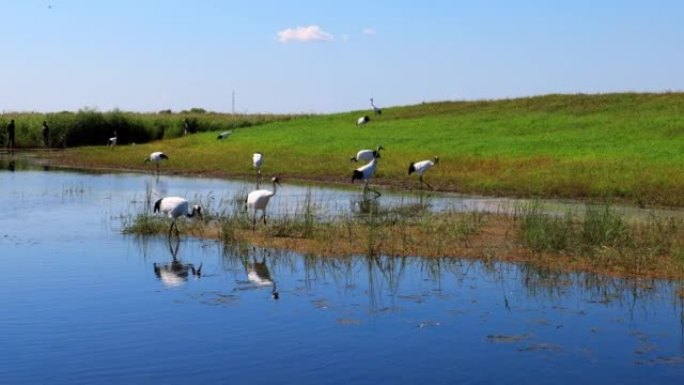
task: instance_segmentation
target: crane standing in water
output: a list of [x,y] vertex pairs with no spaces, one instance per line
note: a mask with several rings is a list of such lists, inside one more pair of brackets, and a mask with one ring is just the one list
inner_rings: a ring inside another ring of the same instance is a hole
[[260,189],[254,190],[248,194],[247,201],[246,200],[247,209],[252,211],[253,215],[253,230],[255,229],[256,223],[256,219],[257,211],[260,210],[262,211],[262,218],[265,225],[266,223],[266,217],[265,210],[269,202],[270,198],[274,196],[277,192],[276,185],[280,185],[279,178],[274,176],[272,179],[273,190]]
[[194,205],[189,211],[189,203],[186,199],[179,197],[166,197],[156,201],[153,210],[154,213],[160,212],[169,216],[172,220],[169,230],[168,236],[171,238],[173,229],[175,228],[177,237],[178,235],[178,230],[176,222],[178,218],[182,216],[189,217],[193,217],[196,215],[202,218],[202,208],[198,205]]

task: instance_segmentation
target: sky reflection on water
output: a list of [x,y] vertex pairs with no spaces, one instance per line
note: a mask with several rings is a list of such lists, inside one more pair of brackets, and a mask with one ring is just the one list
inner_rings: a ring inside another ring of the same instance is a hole
[[[365,383],[571,383],[677,383],[684,375],[682,283],[653,280],[628,280],[584,274],[564,274],[502,263],[444,259],[367,257],[323,258],[249,246],[227,247],[214,241],[183,238],[175,251],[164,237],[124,236],[119,232],[121,216],[144,209],[148,185],[160,186],[151,175],[94,175],[82,173],[22,170],[16,163],[14,171],[0,171],[0,195],[7,204],[0,220],[0,247],[3,266],[0,284],[0,357],[0,372],[4,382],[15,384],[204,383],[315,383],[320,384]],[[244,187],[241,183],[161,176],[162,187],[168,194],[229,194]],[[157,268],[175,262],[188,267],[169,285]],[[346,206],[357,190],[342,192]],[[191,271],[201,266],[199,277]]]

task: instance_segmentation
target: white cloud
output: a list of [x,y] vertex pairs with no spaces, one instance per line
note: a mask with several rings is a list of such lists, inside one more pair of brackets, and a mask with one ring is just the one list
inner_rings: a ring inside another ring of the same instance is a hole
[[296,28],[290,28],[277,32],[278,37],[278,41],[282,43],[295,42],[327,41],[331,41],[335,38],[333,35],[323,30],[318,25],[312,25],[304,27],[300,26]]
[[376,34],[376,30],[372,28],[366,28],[362,30],[362,33],[365,35],[374,35]]

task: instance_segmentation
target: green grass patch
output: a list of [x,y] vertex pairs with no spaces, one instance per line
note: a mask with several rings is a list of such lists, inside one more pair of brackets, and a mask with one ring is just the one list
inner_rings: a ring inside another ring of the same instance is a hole
[[406,175],[409,162],[440,156],[440,162],[424,176],[437,190],[501,196],[609,199],[643,205],[684,206],[684,113],[684,93],[644,94],[626,93],[598,95],[556,95],[493,101],[428,103],[419,105],[384,108],[382,114],[363,127],[356,126],[356,119],[369,111],[360,111],[272,120],[263,124],[235,129],[233,135],[225,141],[216,141],[217,130],[176,138],[164,135],[163,139],[134,146],[119,146],[113,152],[102,146],[73,149],[59,156],[58,162],[84,167],[143,168],[142,160],[152,151],[165,151],[172,158],[162,169],[180,173],[234,177],[252,177],[251,154],[257,150],[265,154],[264,174],[302,179],[349,184],[351,172],[359,164],[351,164],[348,159],[362,148],[384,147],[374,182],[401,188],[419,188],[417,177]]

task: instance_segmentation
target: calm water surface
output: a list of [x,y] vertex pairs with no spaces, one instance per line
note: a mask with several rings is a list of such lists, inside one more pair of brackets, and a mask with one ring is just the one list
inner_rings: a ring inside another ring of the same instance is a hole
[[[6,159],[0,162],[0,197],[5,204],[0,221],[0,260],[3,264],[0,294],[0,384],[176,384],[199,383],[264,384],[334,384],[573,383],[674,384],[684,380],[684,318],[681,295],[682,283],[651,280],[623,280],[583,274],[557,274],[509,264],[469,262],[457,258],[440,260],[375,258],[325,259],[274,250],[247,247],[225,250],[221,244],[184,237],[176,248],[163,237],[139,238],[120,234],[121,218],[145,209],[150,196],[177,195],[200,199],[218,211],[235,195],[252,188],[241,182],[129,174],[105,175],[25,169],[21,163],[9,167]],[[332,213],[354,210],[360,191],[312,189],[311,194]],[[307,193],[307,187],[286,185],[271,209],[273,216],[295,210]],[[438,208],[464,207],[472,203],[453,196],[431,198],[431,204]],[[422,198],[386,195],[380,198],[382,205]],[[174,259],[180,276],[166,271]],[[202,278],[195,278],[191,271],[201,266]]]

